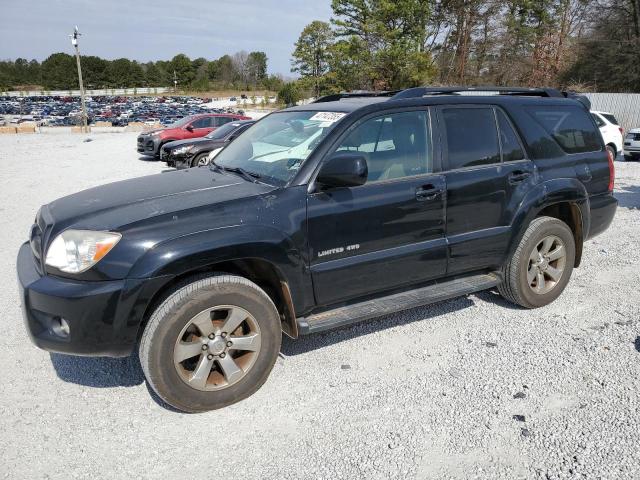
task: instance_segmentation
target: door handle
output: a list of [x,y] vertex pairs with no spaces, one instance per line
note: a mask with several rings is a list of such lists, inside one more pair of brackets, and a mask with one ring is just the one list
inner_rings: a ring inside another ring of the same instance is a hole
[[438,187],[430,184],[417,188],[415,194],[417,201],[425,201],[432,200],[442,193],[442,189]]
[[520,171],[515,171],[510,174],[508,178],[510,184],[516,184],[525,181],[531,174],[530,172]]

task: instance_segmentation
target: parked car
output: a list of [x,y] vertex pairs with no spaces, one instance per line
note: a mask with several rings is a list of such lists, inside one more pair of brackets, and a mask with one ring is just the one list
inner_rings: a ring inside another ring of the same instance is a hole
[[624,141],[623,153],[626,161],[636,160],[636,159],[640,158],[640,128],[635,128],[629,130],[626,135]]
[[161,148],[160,159],[166,162],[168,166],[175,167],[181,169],[198,166],[209,165],[209,153],[213,150],[219,150],[239,136],[239,135],[256,122],[252,120],[243,120],[245,121],[230,122],[220,127],[201,138],[196,139],[182,140],[167,143]]
[[165,128],[154,130],[140,134],[137,139],[137,151],[144,155],[155,156],[159,156],[161,147],[166,143],[178,140],[198,138],[206,135],[217,128],[227,123],[234,121],[251,119],[248,117],[232,114],[200,114],[189,116],[181,119],[170,125]]
[[608,112],[594,111],[592,109],[591,113],[602,135],[606,148],[611,151],[615,158],[623,149],[623,137],[624,131],[613,114]]
[[267,115],[223,150],[208,169],[190,169],[107,184],[55,200],[39,210],[28,241],[18,250],[17,269],[25,322],[33,343],[46,350],[82,355],[127,356],[136,348],[149,386],[167,403],[182,411],[197,412],[223,407],[252,395],[265,382],[279,354],[282,332],[292,338],[495,287],[506,300],[525,308],[538,308],[558,299],[581,260],[586,241],[608,228],[615,214],[613,159],[585,105],[552,89],[490,88],[500,95],[465,95],[465,88],[413,88],[396,94],[339,94]]

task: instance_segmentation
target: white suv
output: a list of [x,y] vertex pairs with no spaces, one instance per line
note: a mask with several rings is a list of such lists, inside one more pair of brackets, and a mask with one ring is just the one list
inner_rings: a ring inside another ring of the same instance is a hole
[[624,158],[628,161],[638,159],[640,158],[640,128],[635,128],[629,130],[624,139],[624,146],[623,150]]
[[623,129],[613,114],[608,112],[594,111],[590,111],[600,131],[607,149],[612,152],[614,160],[623,149]]

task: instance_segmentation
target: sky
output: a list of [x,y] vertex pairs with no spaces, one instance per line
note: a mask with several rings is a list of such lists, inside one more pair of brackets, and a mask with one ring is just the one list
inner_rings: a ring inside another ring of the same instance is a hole
[[59,52],[74,53],[68,36],[76,25],[80,26],[80,54],[112,59],[123,57],[139,61],[168,60],[178,53],[183,53],[192,58],[204,57],[210,60],[242,50],[267,52],[269,73],[280,73],[290,77],[290,60],[293,46],[304,26],[314,20],[328,21],[331,14],[330,0],[153,0],[112,1],[108,0],[0,0],[0,59],[22,58],[43,60],[52,53]]

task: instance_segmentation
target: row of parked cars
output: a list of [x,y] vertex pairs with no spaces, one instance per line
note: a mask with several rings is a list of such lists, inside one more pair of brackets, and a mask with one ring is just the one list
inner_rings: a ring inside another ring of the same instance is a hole
[[[129,122],[169,125],[187,116],[209,112],[222,113],[227,110],[206,106],[212,99],[183,96],[143,97],[108,96],[87,97],[87,111],[90,124],[97,122],[109,122],[114,126],[126,126]],[[33,122],[40,125],[53,126],[66,126],[79,124],[81,117],[81,106],[79,97],[34,96],[32,97],[0,97],[0,117],[5,117],[5,123]]]

